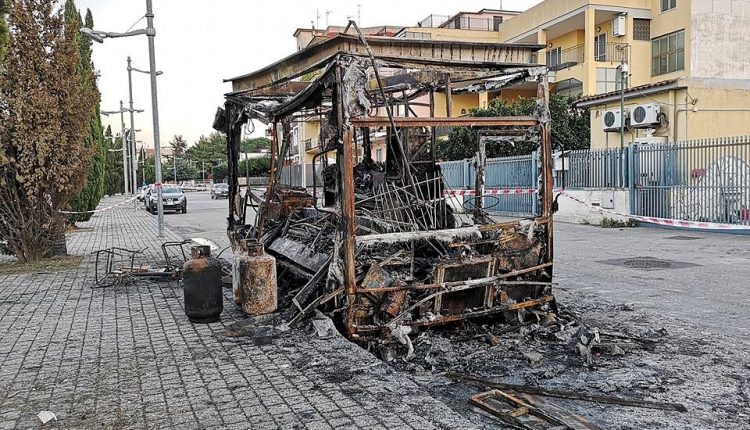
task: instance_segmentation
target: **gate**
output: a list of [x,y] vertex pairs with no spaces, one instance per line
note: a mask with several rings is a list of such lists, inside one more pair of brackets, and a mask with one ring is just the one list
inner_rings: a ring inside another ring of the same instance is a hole
[[662,145],[633,145],[631,153],[630,174],[631,214],[682,220],[734,224],[750,225],[750,137],[699,140]]
[[[487,159],[485,178],[485,189],[522,189],[526,190],[538,188],[538,154],[535,152],[528,155]],[[538,195],[529,193],[523,194],[508,194],[488,195],[483,198],[483,206],[487,211],[507,216],[533,216],[538,214]],[[446,184],[449,188],[461,190],[471,189],[475,188],[476,170],[473,159],[439,163]],[[467,197],[464,202],[464,209],[469,210],[474,208],[473,197]]]

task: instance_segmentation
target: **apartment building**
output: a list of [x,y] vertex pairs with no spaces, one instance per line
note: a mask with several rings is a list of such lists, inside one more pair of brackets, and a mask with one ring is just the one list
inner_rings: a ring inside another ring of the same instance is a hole
[[626,63],[625,95],[626,143],[678,141],[750,134],[750,53],[746,46],[750,36],[750,0],[547,0],[511,19],[499,28],[501,42],[540,43],[546,47],[538,59],[555,72],[554,92],[583,96],[579,106],[591,108],[592,148],[620,146],[621,63]]
[[[428,40],[446,40],[468,42],[492,42],[497,43],[500,39],[500,28],[521,12],[492,9],[483,9],[476,12],[460,12],[451,16],[431,14],[413,26],[395,26],[389,25],[361,28],[363,34],[369,36],[402,38]],[[309,112],[294,124],[292,130],[293,139],[296,143],[290,153],[287,164],[304,166],[303,184],[310,185],[312,181],[312,159],[318,152],[318,141],[322,116],[313,112]],[[452,97],[452,109],[451,116],[467,115],[470,109],[478,107],[486,107],[491,97],[497,97],[501,93],[475,92],[463,92],[458,89]],[[346,30],[344,26],[329,26],[324,29],[310,29],[298,28],[294,33],[298,50],[314,45]],[[371,158],[378,162],[385,160],[385,132],[376,132],[371,137]],[[409,109],[420,116],[426,116],[430,113],[426,106],[430,99],[426,95],[414,100]],[[446,116],[445,96],[441,93],[435,93],[435,106],[436,116]],[[401,116],[406,115],[406,107],[402,105],[394,106],[394,115]],[[387,78],[397,70],[381,70],[381,75]],[[350,28],[347,33],[354,34],[354,29]],[[385,115],[384,111],[377,114]]]

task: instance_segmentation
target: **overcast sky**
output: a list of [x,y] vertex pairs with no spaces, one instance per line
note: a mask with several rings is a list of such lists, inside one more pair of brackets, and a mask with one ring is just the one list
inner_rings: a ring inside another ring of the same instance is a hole
[[[346,25],[347,16],[357,17],[357,3],[361,4],[361,26],[412,25],[431,14],[451,15],[460,11],[476,11],[482,8],[499,8],[500,0],[462,0],[458,1],[430,0],[349,0],[280,0],[266,1],[244,0],[154,0],[157,68],[165,73],[158,78],[158,87],[161,141],[164,146],[176,134],[181,134],[192,144],[202,135],[209,135],[216,107],[223,104],[223,95],[231,88],[221,80],[253,71],[293,53],[296,48],[293,32],[300,27],[309,27],[316,18],[316,10],[320,13],[319,26],[325,26],[327,9],[329,25]],[[146,36],[137,37],[105,40],[104,44],[94,44],[94,63],[100,73],[99,82],[103,110],[118,110],[120,100],[128,103],[126,58],[131,55],[134,67],[147,70],[149,66]],[[136,23],[145,13],[145,0],[76,0],[83,14],[88,7],[93,13],[96,30],[123,32],[135,24],[133,28],[145,28],[145,19]],[[146,111],[135,116],[135,128],[142,130],[137,137],[149,146],[153,143],[149,75],[133,73],[135,107]],[[525,10],[542,0],[503,0],[505,10]],[[119,115],[102,118],[117,133],[121,128]],[[126,127],[130,123],[126,114]]]

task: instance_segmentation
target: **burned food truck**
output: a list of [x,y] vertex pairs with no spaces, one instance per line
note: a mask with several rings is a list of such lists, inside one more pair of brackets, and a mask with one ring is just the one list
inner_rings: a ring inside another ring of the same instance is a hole
[[[534,64],[539,45],[455,42],[363,36],[352,22],[348,29],[255,72],[231,79],[232,91],[216,115],[214,128],[227,135],[229,198],[228,233],[236,254],[269,255],[275,259],[275,270],[254,271],[236,281],[237,302],[264,300],[258,289],[277,289],[280,313],[294,324],[317,309],[331,316],[342,332],[354,341],[405,344],[410,333],[477,317],[517,318],[557,310],[552,292],[553,254],[553,187],[547,69]],[[485,189],[486,145],[504,144],[522,138],[538,143],[537,185],[532,194],[535,212],[525,217],[504,217],[490,210]],[[467,127],[499,139],[478,139],[470,195],[459,201],[446,182],[436,159],[436,145],[448,129]],[[519,83],[535,92],[537,99],[535,115],[519,117],[472,117],[453,112],[453,99],[461,92],[498,91]],[[271,128],[271,170],[264,192],[239,189],[239,159],[243,130],[254,119]],[[320,121],[320,137],[302,142],[293,135],[295,126],[311,120]],[[374,137],[383,142],[383,159],[373,159]],[[247,313],[276,311],[276,302]],[[313,151],[312,163],[305,165],[304,153]]]

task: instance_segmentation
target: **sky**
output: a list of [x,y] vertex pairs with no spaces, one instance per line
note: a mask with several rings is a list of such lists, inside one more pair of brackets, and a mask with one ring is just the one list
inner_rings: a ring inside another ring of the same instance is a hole
[[[155,49],[157,69],[164,73],[157,78],[161,144],[165,147],[174,135],[181,135],[192,145],[202,135],[211,134],[215,110],[223,104],[223,95],[232,89],[222,80],[251,72],[293,53],[296,49],[293,33],[299,27],[309,28],[319,13],[319,27],[326,26],[326,11],[330,11],[327,18],[330,25],[346,25],[348,15],[356,20],[360,3],[361,26],[392,25],[413,25],[431,14],[452,15],[460,11],[476,11],[483,8],[500,8],[500,0],[462,0],[458,1],[430,0],[417,1],[395,0],[282,0],[264,1],[242,0],[154,0]],[[94,43],[94,63],[99,75],[98,84],[102,96],[101,105],[103,111],[118,110],[120,99],[128,106],[127,56],[132,57],[133,67],[145,70],[149,69],[148,44],[145,35],[120,39],[105,39],[103,44]],[[119,32],[145,27],[145,6],[145,0],[75,0],[83,15],[88,7],[92,10],[96,30]],[[145,111],[134,115],[137,139],[152,148],[153,136],[149,75],[133,72],[133,91],[134,107]],[[505,10],[525,10],[542,0],[502,0]],[[103,118],[104,126],[110,125],[116,134],[121,128],[119,114]],[[130,127],[127,113],[125,127]],[[255,135],[262,135],[260,128]]]

